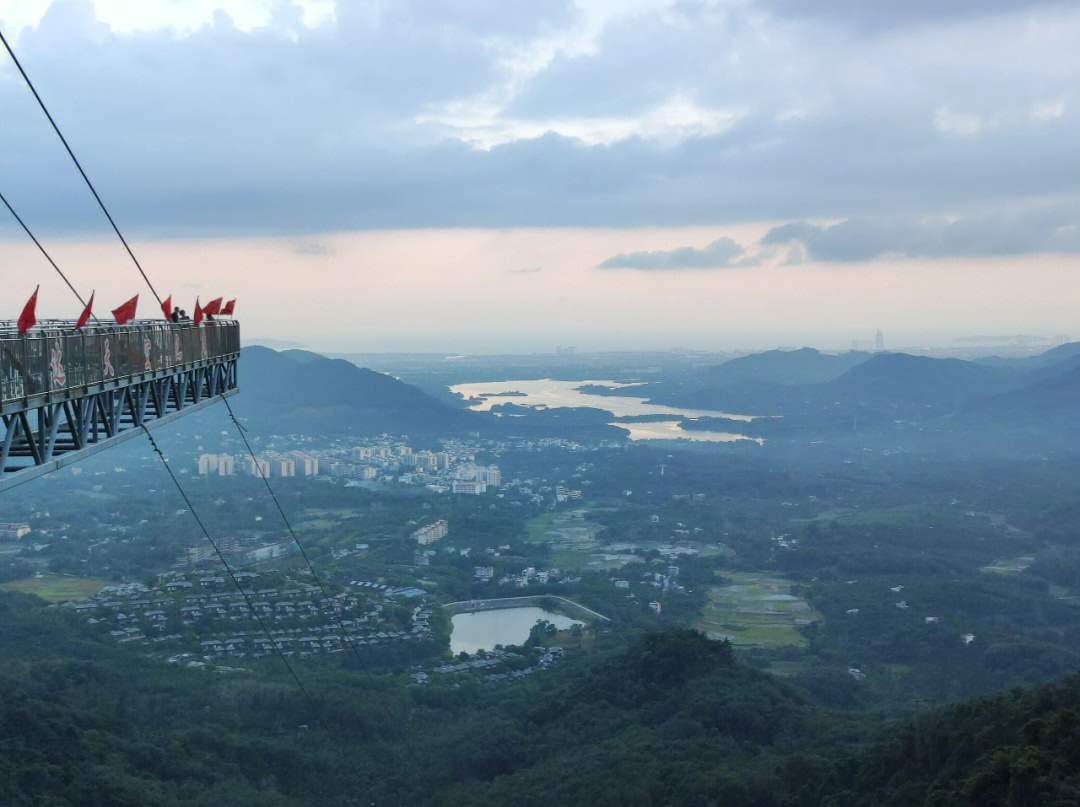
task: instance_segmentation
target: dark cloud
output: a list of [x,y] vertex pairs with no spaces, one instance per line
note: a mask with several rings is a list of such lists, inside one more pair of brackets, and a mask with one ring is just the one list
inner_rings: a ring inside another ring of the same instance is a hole
[[723,237],[700,249],[685,247],[669,251],[636,252],[617,255],[598,264],[598,269],[619,268],[628,268],[644,270],[666,270],[696,268],[720,268],[753,265],[759,260],[754,256],[741,257],[745,252],[744,248],[732,239]]
[[1032,210],[1019,215],[967,217],[953,220],[909,221],[854,219],[827,226],[816,225],[801,221],[778,226],[769,231],[762,241],[764,245],[799,245],[808,259],[826,261],[859,261],[891,256],[911,258],[932,258],[1018,255],[1044,253],[1080,254],[1080,210],[1073,207]]
[[[416,0],[373,7],[339,2],[334,20],[310,30],[282,3],[269,26],[242,33],[224,15],[189,36],[166,31],[118,35],[99,22],[86,2],[54,2],[41,24],[18,35],[17,52],[124,230],[146,234],[289,234],[303,239],[319,232],[393,227],[636,226],[714,225],[751,220],[902,220],[1001,208],[1045,212],[1038,199],[1080,200],[1078,65],[1080,14],[1062,18],[1047,38],[1032,29],[985,32],[979,19],[961,33],[860,43],[838,24],[756,13],[741,4],[680,3],[666,13],[616,17],[587,52],[560,56],[517,86],[509,66],[518,44],[546,38],[576,18],[568,2],[453,4]],[[40,235],[106,231],[101,217],[16,73],[0,59],[0,179],[5,194]],[[431,122],[433,110],[494,97],[515,84],[493,126],[529,121],[529,132],[567,120],[651,118],[656,125],[682,126],[673,97],[707,113],[731,111],[728,127],[687,124],[685,133],[666,139],[631,124],[616,142],[596,145],[550,131],[483,150],[444,121]],[[1051,225],[1033,221],[1035,233]]]

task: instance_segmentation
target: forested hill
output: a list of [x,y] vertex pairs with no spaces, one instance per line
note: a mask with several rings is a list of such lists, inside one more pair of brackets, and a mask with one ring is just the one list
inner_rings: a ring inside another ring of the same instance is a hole
[[[665,379],[648,387],[652,402],[690,408],[780,416],[758,421],[744,430],[768,440],[872,439],[876,435],[891,445],[926,448],[928,441],[979,453],[1043,450],[1060,446],[1080,434],[1080,411],[1074,406],[1080,395],[1080,350],[1074,342],[1027,359],[971,361],[894,353],[825,355],[812,350],[770,351]],[[702,420],[688,428],[728,428],[732,425]],[[777,373],[790,378],[782,382]]]
[[[691,631],[670,631],[645,637],[621,652],[595,651],[546,674],[498,688],[404,687],[400,676],[375,678],[374,685],[347,669],[299,667],[315,702],[342,746],[342,755],[286,676],[269,660],[254,674],[219,675],[150,661],[116,647],[72,639],[68,616],[28,597],[0,593],[0,803],[7,805],[140,805],[322,807],[353,805],[585,805],[815,807],[826,805],[1061,805],[1077,803],[1080,768],[1080,681],[923,712],[918,722],[827,711],[805,699],[790,685],[738,662],[727,644],[712,642]],[[38,636],[25,652],[22,640]]]
[[240,393],[236,407],[245,416],[300,431],[305,419],[316,424],[320,432],[352,430],[361,433],[401,432],[451,434],[482,427],[486,419],[480,414],[456,408],[390,376],[359,367],[347,361],[327,358],[302,351],[279,352],[254,345],[243,350],[240,363]]
[[824,353],[812,348],[804,348],[797,350],[771,350],[739,357],[709,368],[702,373],[704,383],[726,386],[748,383],[756,383],[788,385],[822,383],[832,380],[873,357],[871,353],[855,351],[837,354]]
[[1014,805],[1060,807],[1080,804],[1080,677],[1074,676],[1060,684],[960,703],[943,709],[928,711],[899,725],[888,740],[880,741],[868,753],[857,755],[822,782],[817,804],[862,804],[901,807],[909,805],[938,805],[945,807],[976,805]]
[[954,408],[965,402],[998,393],[1022,382],[1014,372],[1000,368],[988,367],[958,359],[941,359],[898,353],[882,353],[859,365],[826,385],[824,399],[848,400],[857,405],[877,409],[900,409],[934,407]]

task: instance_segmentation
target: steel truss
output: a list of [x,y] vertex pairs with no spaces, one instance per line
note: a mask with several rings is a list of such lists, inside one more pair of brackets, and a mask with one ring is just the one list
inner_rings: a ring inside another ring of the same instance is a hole
[[144,427],[151,429],[203,408],[238,391],[238,356],[234,354],[159,371],[151,377],[137,376],[88,388],[84,394],[70,395],[60,402],[47,401],[2,416],[3,436],[0,445],[0,491],[12,487],[139,435]]

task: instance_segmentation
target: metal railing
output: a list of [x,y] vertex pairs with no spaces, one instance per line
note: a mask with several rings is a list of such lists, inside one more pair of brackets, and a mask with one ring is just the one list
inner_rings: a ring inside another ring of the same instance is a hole
[[76,332],[72,321],[45,321],[21,336],[13,323],[0,323],[0,405],[5,411],[33,404],[35,399],[62,400],[131,379],[151,378],[178,368],[238,355],[240,350],[239,323],[229,320],[204,321],[197,326],[190,322],[173,323],[143,319],[121,326],[113,324],[88,324]]

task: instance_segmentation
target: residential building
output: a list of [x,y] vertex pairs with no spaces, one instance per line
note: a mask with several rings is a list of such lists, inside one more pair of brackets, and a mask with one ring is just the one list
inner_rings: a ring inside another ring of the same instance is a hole
[[253,459],[249,458],[247,463],[249,474],[253,476],[260,476],[268,478],[270,475],[270,461],[264,458]]
[[198,460],[198,475],[204,475],[217,474],[221,476],[229,476],[235,474],[235,459],[232,455],[226,454],[201,454]]
[[441,520],[424,526],[413,532],[411,537],[415,538],[420,545],[429,545],[439,540],[447,535],[448,531],[448,523],[444,520]]
[[288,456],[295,465],[296,474],[303,476],[314,476],[319,474],[319,458],[301,451],[291,451]]
[[7,523],[0,523],[0,540],[19,540],[31,531],[29,524],[21,522],[9,522]]

